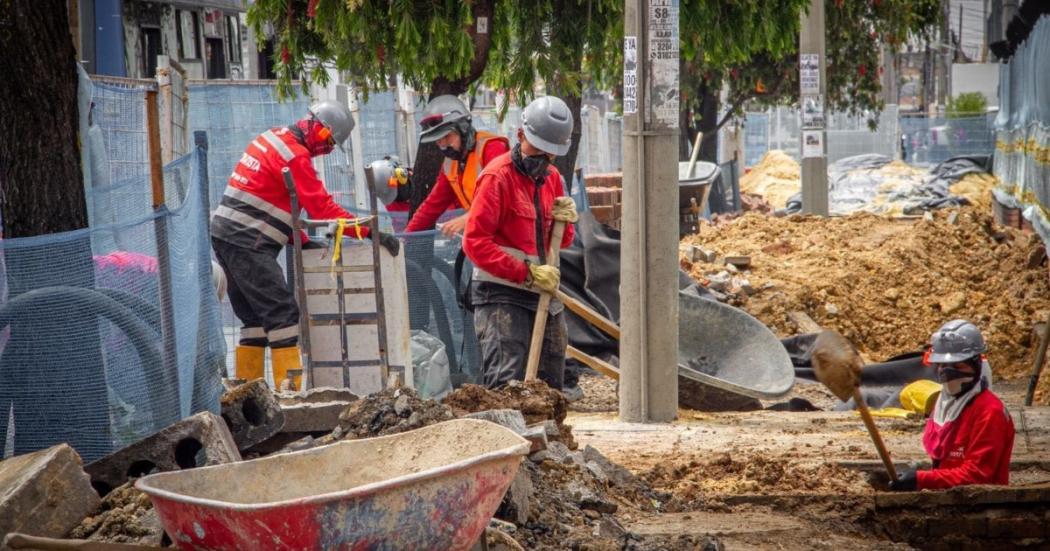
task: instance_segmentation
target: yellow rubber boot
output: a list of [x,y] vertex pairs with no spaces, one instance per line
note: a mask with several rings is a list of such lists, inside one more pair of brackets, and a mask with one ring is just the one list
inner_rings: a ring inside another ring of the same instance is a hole
[[264,377],[264,354],[265,348],[258,346],[247,346],[241,345],[236,347],[235,354],[235,374],[238,379],[242,379],[248,381]]
[[[288,390],[297,391],[301,389],[302,369],[300,350],[298,346],[290,346],[292,347],[275,348],[271,348],[271,362],[274,379],[274,388],[278,390]],[[290,384],[288,377],[291,371],[291,375]]]

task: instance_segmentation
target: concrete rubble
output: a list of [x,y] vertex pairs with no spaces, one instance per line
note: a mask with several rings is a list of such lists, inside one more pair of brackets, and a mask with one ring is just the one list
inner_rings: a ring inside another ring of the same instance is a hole
[[225,392],[220,401],[222,418],[226,423],[239,450],[243,451],[276,435],[285,424],[285,413],[264,379],[256,379]]
[[16,532],[39,536],[62,537],[98,506],[101,499],[91,485],[91,478],[84,472],[80,456],[69,445],[60,444],[47,449],[13,458],[0,462],[0,541],[9,533]]

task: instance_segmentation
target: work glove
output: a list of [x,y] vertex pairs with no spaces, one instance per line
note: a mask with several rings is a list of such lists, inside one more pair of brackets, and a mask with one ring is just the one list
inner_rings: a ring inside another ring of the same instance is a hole
[[898,475],[898,479],[890,482],[889,487],[891,491],[898,492],[906,492],[917,491],[917,471],[913,470],[908,470]]
[[379,240],[379,244],[387,250],[391,255],[396,257],[399,253],[401,244],[399,239],[393,235],[382,232],[378,232]]
[[552,216],[554,220],[569,223],[573,223],[577,222],[579,218],[574,200],[570,196],[555,197],[552,210]]
[[528,263],[529,273],[526,280],[526,287],[538,290],[547,293],[552,294],[558,289],[560,282],[560,271],[557,267],[548,265],[539,265]]

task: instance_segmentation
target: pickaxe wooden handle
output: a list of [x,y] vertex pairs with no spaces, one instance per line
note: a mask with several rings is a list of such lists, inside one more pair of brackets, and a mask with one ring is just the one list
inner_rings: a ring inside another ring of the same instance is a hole
[[[537,379],[540,358],[542,350],[542,344],[552,295],[543,291],[540,296],[534,321],[526,367],[525,381],[531,381]],[[558,267],[560,263],[560,245],[564,234],[565,222],[555,220],[547,256],[548,265]]]

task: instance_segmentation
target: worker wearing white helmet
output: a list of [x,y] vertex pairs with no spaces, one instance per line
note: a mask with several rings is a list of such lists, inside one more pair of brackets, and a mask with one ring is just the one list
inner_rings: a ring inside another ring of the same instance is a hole
[[[560,273],[557,267],[546,265],[546,254],[555,220],[568,222],[560,245],[563,249],[573,241],[573,225],[578,218],[572,198],[565,196],[562,176],[551,164],[554,158],[569,152],[574,120],[566,104],[559,98],[549,96],[536,99],[525,108],[517,135],[519,142],[512,151],[493,160],[482,172],[466,228],[463,250],[475,265],[470,299],[475,308],[475,324],[482,360],[482,377],[485,385],[492,388],[524,377],[531,333],[538,302],[538,291],[553,293],[559,287]],[[550,305],[538,376],[554,389],[562,390],[567,340],[563,306],[556,298]]]
[[[1012,420],[1001,400],[991,391],[991,368],[984,356],[987,348],[980,330],[967,320],[954,320],[944,324],[931,338],[931,345],[927,352],[926,362],[936,369],[940,385],[939,394],[928,392],[936,401],[924,431],[923,444],[933,463],[933,469],[904,472],[897,481],[891,481],[891,489],[897,491],[912,491],[926,489],[941,489],[970,484],[992,484],[1007,485],[1009,481],[1009,468],[1015,432]],[[910,387],[921,388],[923,381],[919,381],[902,390],[902,398]]]
[[[235,357],[236,377],[243,379],[263,378],[264,347],[270,346],[275,387],[281,385],[289,373],[301,373],[299,338],[299,309],[293,294],[286,284],[283,270],[276,257],[292,237],[291,201],[281,170],[287,167],[293,177],[299,203],[313,219],[350,219],[354,216],[337,204],[325,188],[313,167],[312,158],[330,153],[350,136],[354,123],[347,105],[334,101],[322,101],[311,106],[307,115],[291,126],[267,130],[251,141],[233,171],[222,199],[212,218],[210,229],[215,255],[227,277],[227,289],[234,312],[243,324]],[[381,234],[379,239],[394,253],[399,244],[395,238]],[[368,237],[368,227],[360,227],[356,237]],[[299,388],[299,377],[293,374],[292,387]]]

